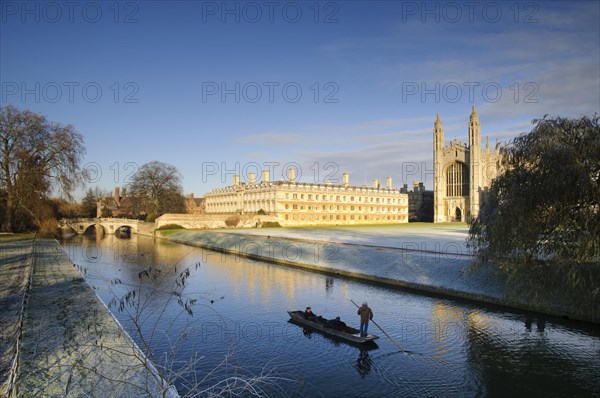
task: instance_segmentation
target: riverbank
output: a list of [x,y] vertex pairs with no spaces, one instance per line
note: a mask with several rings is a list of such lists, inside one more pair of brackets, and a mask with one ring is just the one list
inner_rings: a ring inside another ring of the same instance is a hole
[[[96,295],[56,240],[14,235],[0,238],[0,301],[2,312],[1,357],[2,395],[17,396],[63,396],[67,397],[92,396],[162,396],[161,381],[156,371]],[[174,396],[170,389],[168,396]]]
[[264,261],[363,280],[380,284],[475,301],[591,322],[599,322],[595,314],[582,314],[572,305],[558,300],[551,305],[535,306],[511,296],[504,289],[504,283],[492,269],[482,267],[476,272],[472,271],[473,258],[467,249],[465,242],[468,227],[458,224],[453,225],[361,227],[299,228],[278,228],[243,230],[198,231],[182,230],[163,231],[156,237],[208,249],[204,256],[219,256],[218,252],[233,254]]

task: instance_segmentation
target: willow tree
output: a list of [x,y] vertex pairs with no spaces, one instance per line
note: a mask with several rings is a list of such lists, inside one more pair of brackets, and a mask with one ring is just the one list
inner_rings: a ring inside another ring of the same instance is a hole
[[0,187],[5,198],[5,206],[1,229],[5,231],[22,230],[33,224],[39,228],[52,215],[46,204],[49,194],[54,193],[70,199],[70,192],[81,181],[80,163],[85,151],[81,134],[76,131],[72,125],[65,125],[48,121],[44,116],[27,110],[21,111],[10,104],[0,108]]
[[185,203],[183,197],[183,189],[181,183],[182,178],[178,170],[172,165],[156,161],[152,161],[141,166],[137,172],[133,175],[131,184],[129,186],[130,195],[134,197],[139,207],[137,210],[147,214],[181,213],[185,211]]
[[469,242],[475,250],[481,262],[497,266],[507,277],[512,286],[523,288],[520,292],[532,298],[542,298],[554,292],[575,291],[600,298],[599,266],[600,260],[600,131],[598,114],[591,117],[584,116],[577,119],[562,118],[534,120],[535,125],[530,133],[521,135],[502,150],[504,173],[493,181],[479,214],[470,224]]

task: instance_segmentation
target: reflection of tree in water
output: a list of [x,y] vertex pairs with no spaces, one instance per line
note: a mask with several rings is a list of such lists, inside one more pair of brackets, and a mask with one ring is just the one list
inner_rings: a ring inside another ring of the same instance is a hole
[[[540,317],[539,317],[535,320],[537,327],[537,332],[541,335],[543,335],[545,331],[545,324],[546,322],[544,318]],[[525,326],[526,330],[530,333],[532,330],[532,324],[534,320],[531,316],[528,315],[525,320]]]
[[364,376],[368,375],[371,371],[372,366],[373,362],[369,355],[368,351],[364,350],[361,350],[355,366],[359,374],[364,377]]
[[[479,395],[504,397],[513,396],[539,396],[551,391],[553,397],[597,396],[599,384],[598,373],[598,363],[594,364],[591,355],[578,356],[583,352],[568,351],[559,341],[551,342],[545,333],[546,323],[544,319],[527,317],[524,322],[523,329],[503,330],[492,328],[487,329],[471,324],[467,332],[467,362],[473,373],[478,375]],[[531,333],[533,321],[536,325],[535,333]]]

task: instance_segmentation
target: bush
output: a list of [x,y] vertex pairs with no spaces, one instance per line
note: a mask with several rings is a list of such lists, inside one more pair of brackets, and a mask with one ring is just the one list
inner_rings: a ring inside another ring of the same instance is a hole
[[170,230],[181,229],[185,229],[185,228],[177,224],[165,224],[156,229],[157,230]]
[[226,219],[225,220],[225,225],[228,227],[235,227],[239,224],[240,218],[239,216],[231,216]]
[[278,227],[282,227],[281,226],[278,222],[269,221],[265,221],[267,222],[263,222],[261,225],[262,228]]
[[155,213],[151,213],[146,216],[146,222],[155,222],[156,218],[157,218],[161,215]]

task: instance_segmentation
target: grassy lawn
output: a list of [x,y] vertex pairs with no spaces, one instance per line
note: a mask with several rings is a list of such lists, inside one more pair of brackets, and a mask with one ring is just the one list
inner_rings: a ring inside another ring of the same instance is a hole
[[157,230],[157,233],[161,236],[169,236],[173,235],[177,233],[186,230],[183,228],[179,228],[175,229],[171,229]]
[[19,316],[22,301],[30,270],[30,258],[34,234],[1,234],[0,239],[0,281],[0,385],[5,382],[14,356]]

